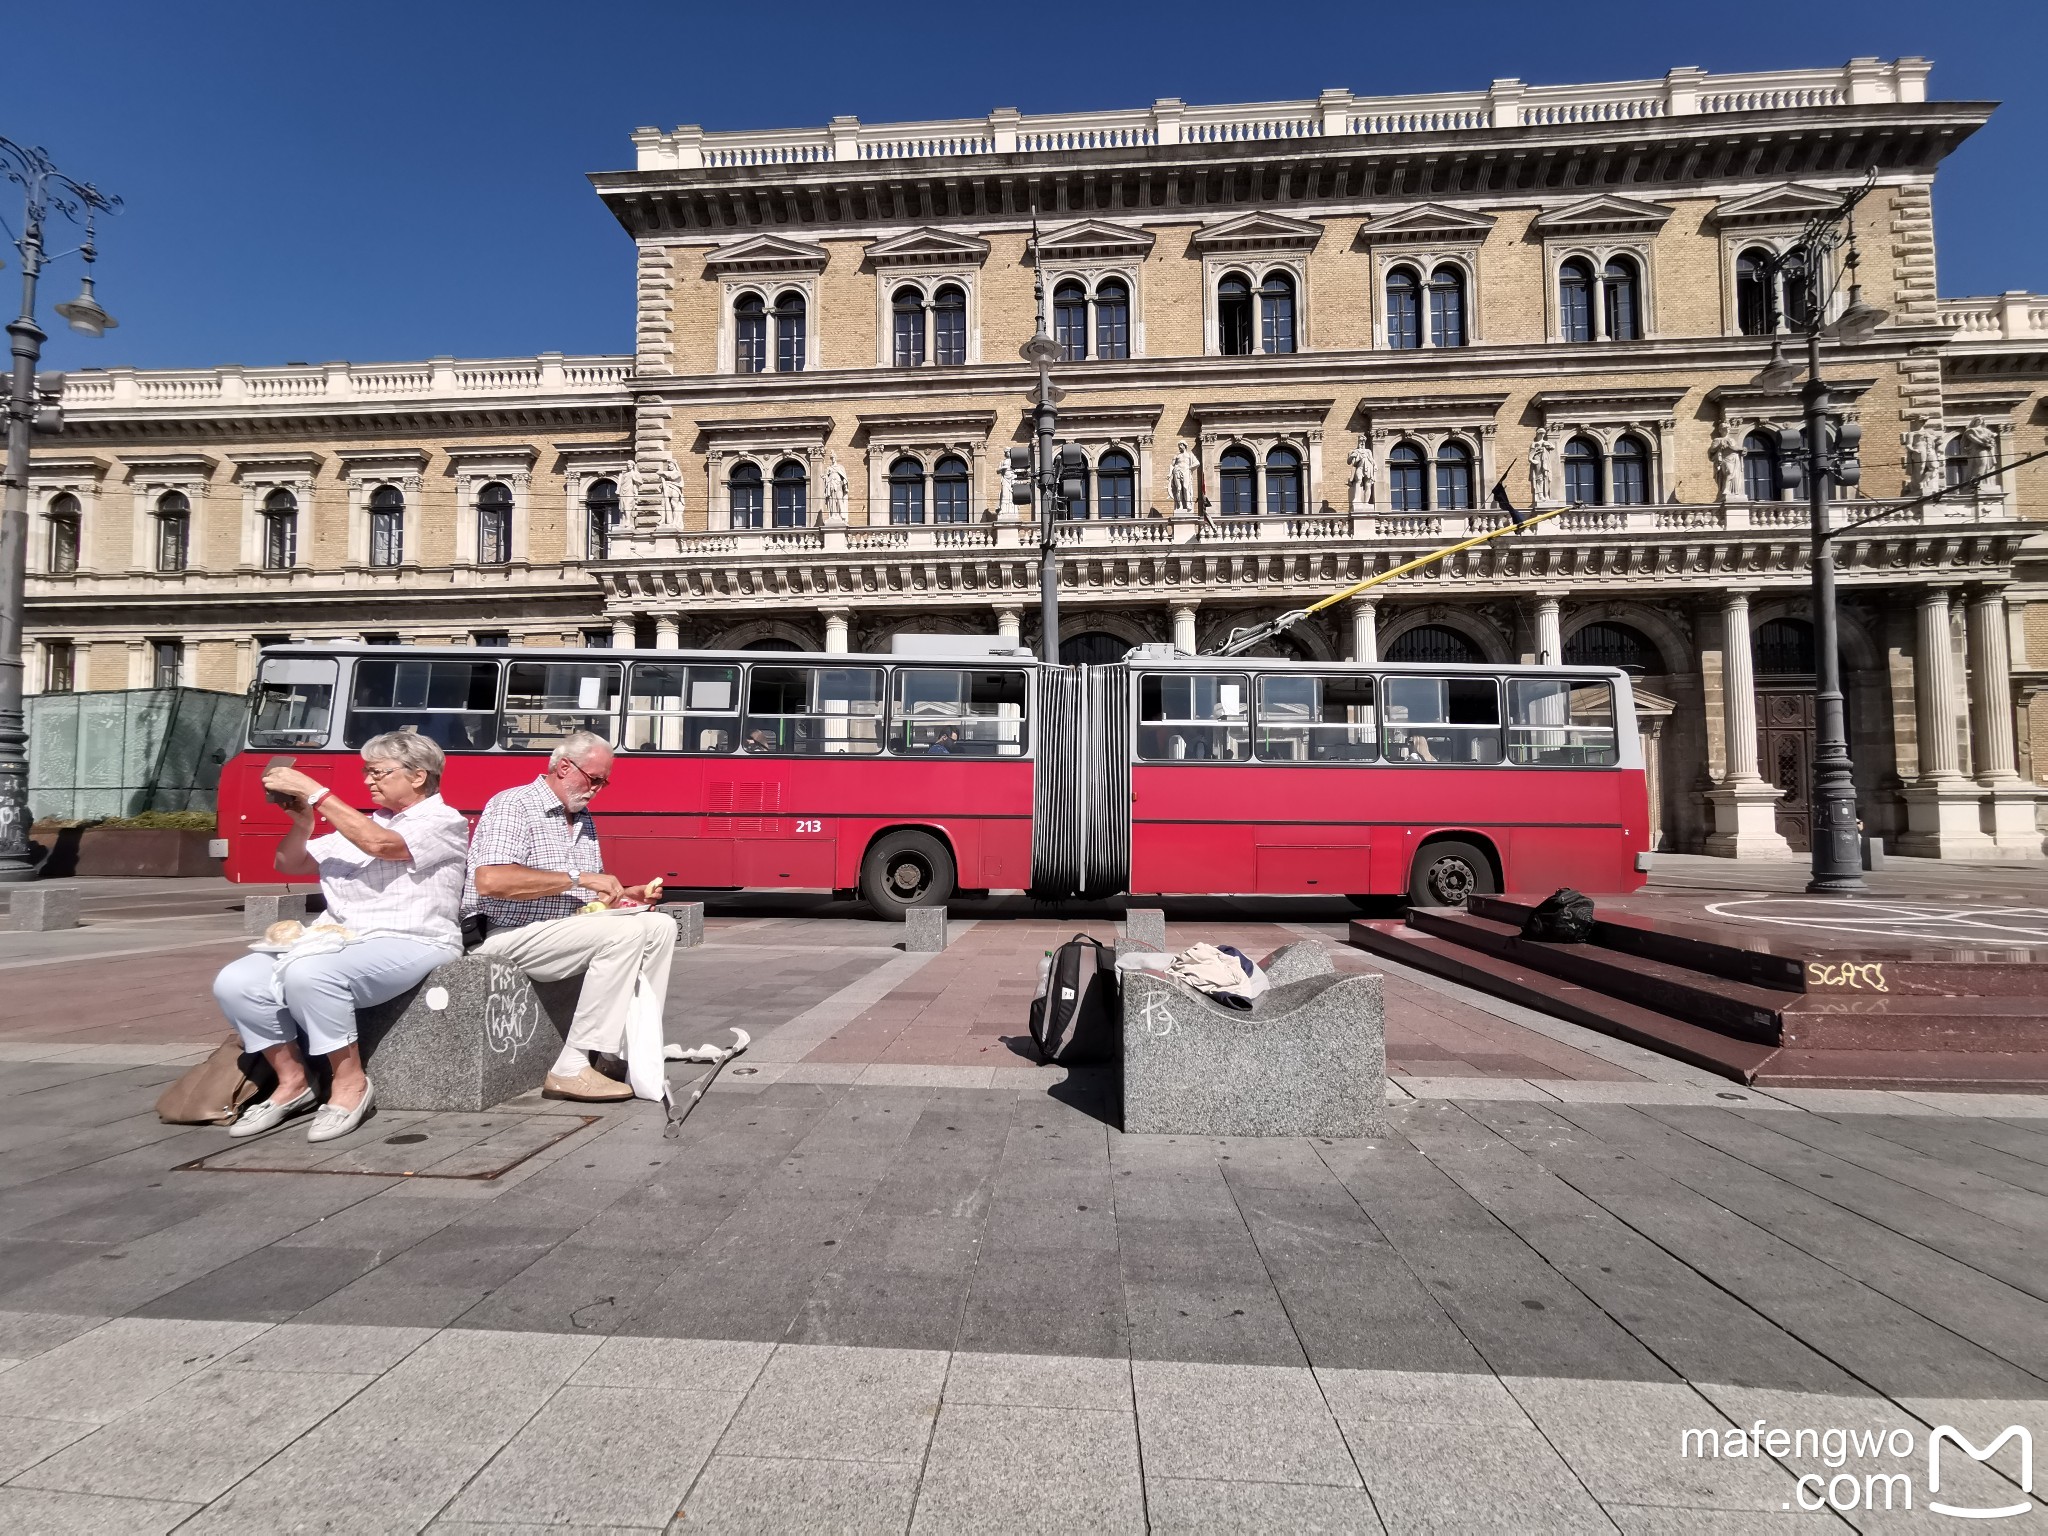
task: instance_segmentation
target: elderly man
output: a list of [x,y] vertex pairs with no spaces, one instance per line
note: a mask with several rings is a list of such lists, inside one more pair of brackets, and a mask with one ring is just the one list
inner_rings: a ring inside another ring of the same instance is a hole
[[584,982],[566,1045],[543,1082],[544,1096],[583,1101],[611,1101],[632,1098],[632,1089],[592,1067],[591,1052],[623,1054],[629,1008],[636,981],[644,982],[656,999],[665,999],[677,932],[675,923],[660,911],[582,911],[593,900],[612,908],[654,899],[659,887],[627,887],[604,871],[595,828],[586,806],[608,783],[614,752],[602,737],[578,730],[554,747],[543,777],[491,797],[477,824],[469,849],[463,912],[482,916],[487,934],[475,952],[504,958],[539,982],[583,974]]

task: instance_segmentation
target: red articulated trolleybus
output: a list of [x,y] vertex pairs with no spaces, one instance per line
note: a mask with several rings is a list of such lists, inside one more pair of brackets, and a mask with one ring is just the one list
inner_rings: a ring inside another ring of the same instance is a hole
[[261,771],[281,754],[366,808],[355,749],[382,731],[412,727],[447,749],[443,796],[473,819],[491,794],[536,777],[552,744],[572,728],[593,731],[618,745],[611,785],[596,805],[609,869],[634,884],[659,874],[670,890],[799,888],[858,893],[883,914],[945,902],[958,891],[1023,890],[1044,899],[1143,894],[1400,895],[1424,905],[1460,905],[1471,893],[1567,886],[1616,893],[1642,884],[1649,821],[1643,764],[1627,675],[1595,668],[1314,663],[1193,656],[1145,646],[1115,665],[1047,666],[992,639],[924,636],[896,654],[554,650],[302,644],[266,648],[254,687],[246,748],[222,772],[219,805],[231,879],[267,884],[287,818],[262,795]]

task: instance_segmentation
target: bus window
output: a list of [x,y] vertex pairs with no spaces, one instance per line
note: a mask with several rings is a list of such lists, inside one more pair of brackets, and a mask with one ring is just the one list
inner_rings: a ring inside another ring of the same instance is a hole
[[627,702],[626,743],[629,749],[730,754],[739,744],[739,667],[723,665],[687,665],[671,663],[635,663]]
[[249,744],[252,748],[311,748],[324,745],[329,733],[339,666],[332,660],[277,657],[263,661],[250,725]]
[[1414,677],[1384,677],[1384,750],[1389,761],[1452,764],[1498,764],[1502,754],[1498,686],[1492,678]]
[[1166,673],[1145,675],[1141,680],[1137,757],[1145,761],[1247,761],[1250,757],[1250,687],[1245,674]]
[[883,675],[881,668],[781,667],[756,665],[749,671],[747,708],[742,730],[742,746],[746,751],[806,755],[880,753]]
[[1371,676],[1267,674],[1258,679],[1257,756],[1266,761],[1366,761],[1379,756],[1374,704],[1374,680]]
[[495,733],[499,678],[497,662],[364,659],[357,660],[344,744],[353,749],[381,733],[410,727],[449,750],[489,750]]
[[1575,679],[1511,679],[1508,683],[1509,725],[1509,759],[1512,763],[1611,767],[1618,763],[1612,686],[1603,681]]
[[589,731],[611,744],[617,745],[622,668],[619,663],[595,662],[517,662],[510,663],[500,743],[508,749],[550,748],[571,731]]
[[1020,672],[991,672],[948,669],[900,668],[894,673],[890,747],[893,753],[920,756],[1021,756],[1024,750],[1025,675]]

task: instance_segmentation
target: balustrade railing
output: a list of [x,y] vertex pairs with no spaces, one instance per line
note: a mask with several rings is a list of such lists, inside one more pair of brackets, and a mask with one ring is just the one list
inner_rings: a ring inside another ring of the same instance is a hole
[[565,395],[618,394],[631,375],[632,359],[624,356],[565,357],[557,353],[530,358],[470,360],[437,359],[422,363],[287,365],[271,368],[225,367],[207,370],[138,370],[127,368],[76,371],[67,375],[62,401],[67,410],[146,410],[209,406],[304,404],[326,401],[463,398],[526,399]]

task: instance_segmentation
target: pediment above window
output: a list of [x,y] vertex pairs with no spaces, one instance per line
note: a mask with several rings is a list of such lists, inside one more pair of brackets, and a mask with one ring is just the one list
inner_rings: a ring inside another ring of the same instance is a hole
[[1498,413],[1509,397],[1506,392],[1479,394],[1440,395],[1412,394],[1388,397],[1363,397],[1357,408],[1374,434],[1460,427],[1489,429],[1495,424]]
[[763,234],[718,248],[704,258],[705,272],[715,275],[732,276],[755,273],[820,272],[827,264],[830,255],[823,246],[774,234]]
[[1085,220],[1053,231],[1042,236],[1038,243],[1039,256],[1046,261],[1097,259],[1143,259],[1156,244],[1153,233],[1098,220]]
[[1567,206],[1539,214],[1534,223],[1535,228],[1549,235],[1585,235],[1614,232],[1653,234],[1667,222],[1675,210],[1662,204],[1607,194],[1598,194]]
[[1788,182],[1739,199],[1719,204],[1707,217],[1709,223],[1722,228],[1782,226],[1800,225],[1815,214],[1833,211],[1841,205],[1841,195],[1825,189]]
[[1671,422],[1678,402],[1688,393],[1686,386],[1627,389],[1577,389],[1539,392],[1531,402],[1548,428],[1565,428],[1586,425],[1631,425],[1649,422]]
[[1358,237],[1361,244],[1381,244],[1397,241],[1420,241],[1434,243],[1450,240],[1482,241],[1498,221],[1493,216],[1465,211],[1440,204],[1424,203],[1403,208],[1367,221],[1360,229]]
[[303,452],[236,454],[232,456],[235,478],[246,483],[256,481],[310,480],[316,475],[323,460],[319,454]]
[[1165,409],[1162,403],[1111,403],[1107,404],[1062,406],[1059,413],[1059,428],[1062,439],[1086,442],[1103,441],[1120,438],[1150,440]]
[[[1761,388],[1753,384],[1726,384],[1709,388],[1704,399],[1723,424],[1754,420],[1798,422],[1804,410],[1798,385],[1781,390]],[[1827,383],[1830,396],[1839,405],[1855,406],[1877,381],[1872,377],[1846,379],[1829,376]]]
[[1191,246],[1204,253],[1309,250],[1317,244],[1324,232],[1322,224],[1264,211],[1256,211],[1200,228],[1191,238]]
[[1203,439],[1245,435],[1289,435],[1307,432],[1319,435],[1325,426],[1334,398],[1302,400],[1237,401],[1198,401],[1189,407]]
[[978,266],[986,259],[991,246],[986,239],[924,226],[879,242],[869,247],[865,257],[873,267],[929,266]]
[[743,419],[699,421],[697,427],[712,455],[771,451],[790,452],[807,449],[822,450],[833,429],[834,419],[829,416],[795,416],[776,419]]
[[869,446],[948,446],[956,444],[985,442],[997,418],[994,409],[926,412],[861,412],[857,419]]

